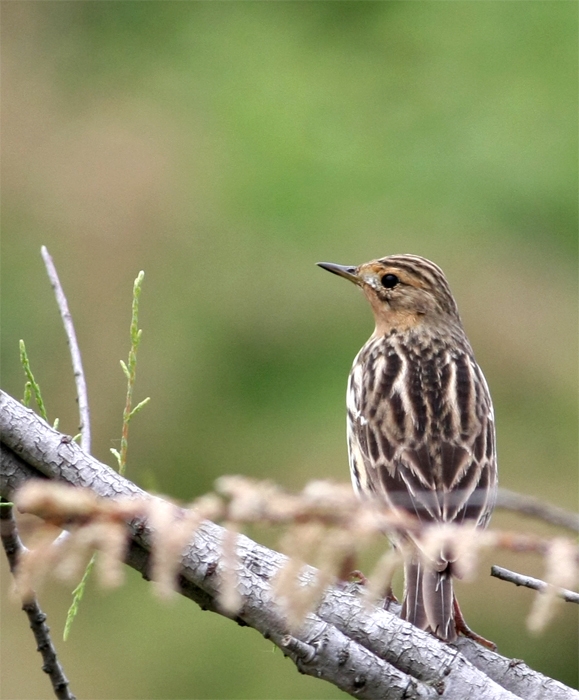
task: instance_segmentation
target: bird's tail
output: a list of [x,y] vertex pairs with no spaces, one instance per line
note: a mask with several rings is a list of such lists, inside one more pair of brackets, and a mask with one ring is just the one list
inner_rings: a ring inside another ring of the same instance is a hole
[[405,563],[405,591],[401,617],[421,629],[431,632],[443,641],[452,642],[456,640],[457,636],[453,604],[454,598],[452,577],[449,570],[441,572],[437,571],[420,560],[413,558]]

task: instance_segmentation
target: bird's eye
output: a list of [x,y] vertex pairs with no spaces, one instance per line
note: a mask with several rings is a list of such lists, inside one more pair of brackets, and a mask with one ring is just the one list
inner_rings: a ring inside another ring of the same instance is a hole
[[382,277],[381,282],[384,287],[389,289],[395,287],[399,283],[399,279],[395,274],[388,273]]

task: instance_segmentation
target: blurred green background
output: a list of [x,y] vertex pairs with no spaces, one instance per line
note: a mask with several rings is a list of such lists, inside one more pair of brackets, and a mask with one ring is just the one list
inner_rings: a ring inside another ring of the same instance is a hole
[[[211,489],[218,475],[236,473],[271,479],[296,490],[315,477],[348,481],[345,439],[345,381],[354,355],[372,330],[370,310],[356,289],[314,267],[317,260],[354,264],[395,252],[419,253],[442,265],[455,292],[468,333],[496,401],[501,485],[542,497],[567,508],[577,508],[577,6],[574,2],[516,2],[255,2],[5,2],[2,9],[2,387],[20,398],[24,381],[18,361],[18,339],[24,338],[51,417],[60,417],[62,431],[75,434],[78,421],[66,341],[38,250],[45,243],[53,256],[66,291],[83,354],[91,402],[95,456],[113,465],[109,447],[118,447],[125,385],[118,361],[128,354],[131,286],[139,270],[146,270],[140,317],[143,333],[135,399],[152,396],[151,404],[132,423],[127,476],[144,486],[186,501]],[[110,593],[91,586],[68,643],[58,645],[74,692],[81,698],[345,698],[329,684],[303,677],[260,635],[179,600],[167,605],[152,597],[150,587],[129,571],[127,586]],[[492,562],[541,576],[539,561],[497,553],[481,564],[479,579],[460,588],[463,610],[474,629],[497,642],[500,651],[577,687],[577,608],[567,604],[542,637],[531,637],[524,626],[533,594],[487,577]],[[9,580],[2,557],[2,698],[14,700],[51,696],[25,618],[8,596]],[[56,639],[61,635],[71,587],[51,582],[41,594]],[[548,531],[537,525],[497,513],[494,525]]]

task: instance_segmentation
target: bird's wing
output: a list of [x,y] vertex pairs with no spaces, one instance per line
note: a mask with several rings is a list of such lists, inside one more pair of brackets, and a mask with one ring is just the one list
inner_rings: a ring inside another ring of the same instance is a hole
[[[392,507],[406,511],[425,523],[442,522],[462,523],[467,521],[483,527],[490,517],[496,488],[496,463],[493,413],[488,391],[482,372],[470,357],[465,355],[454,362],[447,390],[458,398],[446,396],[426,412],[427,418],[419,430],[412,424],[417,412],[412,410],[418,401],[391,381],[389,387],[381,385],[379,400],[375,400],[377,380],[370,376],[374,384],[361,391],[351,391],[348,417],[350,461],[354,485],[361,493],[372,493]],[[386,357],[381,372],[384,377],[400,375],[400,362]],[[460,412],[470,410],[470,417],[461,419]],[[352,378],[362,386],[366,376]],[[423,396],[419,399],[424,403],[430,398]],[[469,381],[468,389],[461,384]]]

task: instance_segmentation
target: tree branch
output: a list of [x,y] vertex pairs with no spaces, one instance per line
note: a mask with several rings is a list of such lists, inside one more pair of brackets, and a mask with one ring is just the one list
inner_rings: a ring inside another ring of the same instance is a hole
[[[26,613],[37,644],[37,650],[41,653],[43,661],[42,669],[49,677],[56,697],[60,700],[76,700],[75,696],[70,692],[69,682],[59,661],[56,650],[52,642],[48,625],[46,623],[46,616],[41,609],[36,596],[32,595],[22,600],[22,610]],[[19,536],[13,514],[12,506],[4,505],[0,510],[0,535],[12,574],[14,575],[19,560],[26,551]]]
[[[521,586],[540,591],[547,589],[549,584],[546,582],[536,578],[518,573],[499,566],[493,565],[491,568],[491,576],[514,584],[517,586]],[[579,593],[565,589],[558,589],[557,596],[568,602],[579,603]]]
[[544,502],[535,497],[519,494],[503,488],[498,490],[496,507],[507,510],[516,512],[542,520],[548,523],[574,531],[579,533],[579,514],[573,513],[559,507]]
[[52,259],[46,247],[42,245],[41,252],[50,282],[54,292],[63,323],[70,351],[79,409],[79,428],[81,436],[81,447],[90,454],[91,448],[91,438],[90,415],[87,387],[82,361],[71,314],[69,310],[67,300]]
[[[254,628],[271,640],[291,658],[301,672],[325,679],[353,696],[361,698],[440,698],[444,700],[461,700],[474,694],[479,700],[578,700],[579,693],[522,665],[510,668],[511,660],[479,647],[469,639],[460,640],[458,647],[445,644],[400,619],[387,610],[366,606],[352,588],[331,587],[325,594],[317,610],[309,615],[299,631],[291,630],[273,591],[272,580],[286,561],[284,556],[239,535],[237,542],[237,589],[244,603],[235,621]],[[43,476],[90,489],[104,499],[125,496],[152,498],[135,485],[95,459],[5,393],[0,392],[0,431],[2,442],[1,494],[7,498],[28,479]],[[206,520],[183,551],[179,579],[180,591],[206,609],[225,614],[218,608],[224,529]],[[152,530],[143,519],[135,519],[128,524],[132,537],[126,562],[149,578]],[[317,572],[308,566],[303,573],[303,582],[311,581]]]

